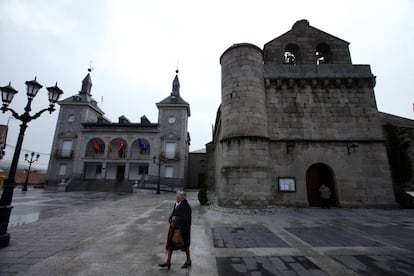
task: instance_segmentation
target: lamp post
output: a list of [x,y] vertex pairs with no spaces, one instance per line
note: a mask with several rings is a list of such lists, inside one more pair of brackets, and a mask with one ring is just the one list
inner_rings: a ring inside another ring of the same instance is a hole
[[36,156],[36,160],[35,158],[34,160],[35,154],[33,151],[30,156],[31,156],[30,160],[28,159],[29,155],[29,154],[26,153],[25,156],[25,161],[29,163],[29,167],[27,172],[26,177],[24,184],[22,188],[22,191],[26,191],[28,190],[27,187],[32,164],[39,160],[40,155],[39,152]]
[[158,160],[157,162],[157,157],[155,156],[153,157],[153,161],[157,166],[158,164],[158,172],[157,187],[156,194],[160,194],[160,169],[163,164],[165,164],[165,159],[160,155],[158,156]]
[[27,87],[27,104],[24,109],[24,113],[20,114],[20,115],[12,109],[8,107],[17,91],[10,84],[4,87],[0,87],[2,97],[3,105],[0,109],[3,113],[9,110],[14,118],[21,121],[20,129],[8,177],[5,181],[0,201],[0,248],[3,247],[8,246],[10,239],[10,235],[7,231],[10,216],[12,208],[11,204],[13,196],[13,192],[15,185],[15,177],[23,141],[25,131],[28,126],[28,123],[33,120],[38,118],[41,114],[47,111],[51,114],[55,109],[55,105],[63,91],[57,86],[57,82],[54,86],[47,88],[49,101],[50,102],[49,107],[41,110],[33,115],[30,115],[32,101],[39,91],[43,86],[37,82],[35,76],[35,79],[31,81],[26,81],[25,83]]

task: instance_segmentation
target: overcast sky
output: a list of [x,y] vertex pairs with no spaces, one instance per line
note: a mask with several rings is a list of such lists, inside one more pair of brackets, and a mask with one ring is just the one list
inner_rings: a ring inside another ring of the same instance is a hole
[[[94,69],[91,75],[93,83],[92,93],[110,120],[116,121],[121,114],[136,122],[144,114],[153,122],[157,122],[158,112],[155,103],[169,95],[177,64],[180,71],[181,95],[190,105],[192,115],[189,120],[189,130],[192,138],[191,151],[203,148],[211,139],[211,129],[220,101],[220,71],[219,56],[233,43],[250,42],[262,48],[265,43],[288,31],[297,20],[306,19],[315,27],[350,42],[351,57],[354,64],[370,64],[373,72],[377,77],[375,92],[379,111],[414,119],[412,80],[414,76],[414,0],[401,0],[293,1],[257,1],[230,0],[189,1],[79,0],[0,0],[0,86],[6,86],[10,80],[14,88],[20,91],[10,106],[20,113],[26,103],[24,82],[37,76],[37,80],[46,87],[58,82],[59,87],[65,91],[62,99],[78,93],[91,61]],[[27,152],[35,151],[42,154],[38,164],[45,167],[48,162],[58,111],[51,115],[47,113],[29,124],[24,141],[22,156]],[[18,120],[10,120],[7,152],[4,160],[11,160],[19,127]],[[33,112],[48,106],[46,89],[42,89],[33,104]],[[10,113],[0,114],[0,124],[7,124]]]

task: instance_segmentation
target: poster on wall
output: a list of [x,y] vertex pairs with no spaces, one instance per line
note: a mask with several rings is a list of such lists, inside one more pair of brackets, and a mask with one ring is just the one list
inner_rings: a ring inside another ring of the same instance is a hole
[[295,178],[291,177],[279,177],[278,179],[278,183],[279,191],[282,192],[296,192],[296,182]]

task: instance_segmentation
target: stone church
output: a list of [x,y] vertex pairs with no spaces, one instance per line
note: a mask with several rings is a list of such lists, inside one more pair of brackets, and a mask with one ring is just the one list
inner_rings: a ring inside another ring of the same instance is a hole
[[332,191],[330,204],[334,206],[391,206],[395,204],[390,170],[380,118],[374,94],[375,78],[369,65],[352,65],[348,42],[309,25],[308,20],[300,20],[287,32],[265,44],[263,49],[248,43],[236,44],[227,49],[220,58],[222,73],[221,104],[217,112],[212,141],[207,145],[208,173],[208,182],[217,194],[219,204],[233,206],[265,206],[269,204],[300,206],[320,206],[319,187],[325,183]]
[[172,91],[166,98],[156,104],[158,111],[158,122],[150,122],[145,115],[140,118],[140,122],[132,122],[127,118],[121,115],[118,122],[112,122],[104,117],[104,112],[99,107],[91,95],[92,83],[90,73],[84,78],[80,92],[59,102],[60,108],[52,148],[48,171],[48,187],[55,187],[59,184],[64,185],[66,190],[87,190],[132,191],[132,185],[150,185],[154,186],[160,176],[162,185],[173,185],[177,188],[184,187],[186,183],[190,136],[187,130],[190,113],[190,106],[180,95],[180,86],[177,69],[177,74],[173,80]]

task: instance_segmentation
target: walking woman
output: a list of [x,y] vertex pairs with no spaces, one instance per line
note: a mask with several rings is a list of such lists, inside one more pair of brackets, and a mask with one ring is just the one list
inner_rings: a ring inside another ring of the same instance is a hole
[[[171,263],[171,259],[173,251],[180,249],[186,253],[186,262],[180,268],[186,268],[191,266],[190,249],[189,249],[191,237],[190,238],[191,230],[191,208],[186,199],[186,193],[183,191],[178,191],[176,197],[176,202],[174,206],[173,210],[169,218],[170,227],[169,228],[166,249],[168,253],[167,259],[165,263],[159,264],[160,267],[166,267],[170,270]],[[175,230],[180,228],[182,237],[182,242],[179,246],[172,241]]]

